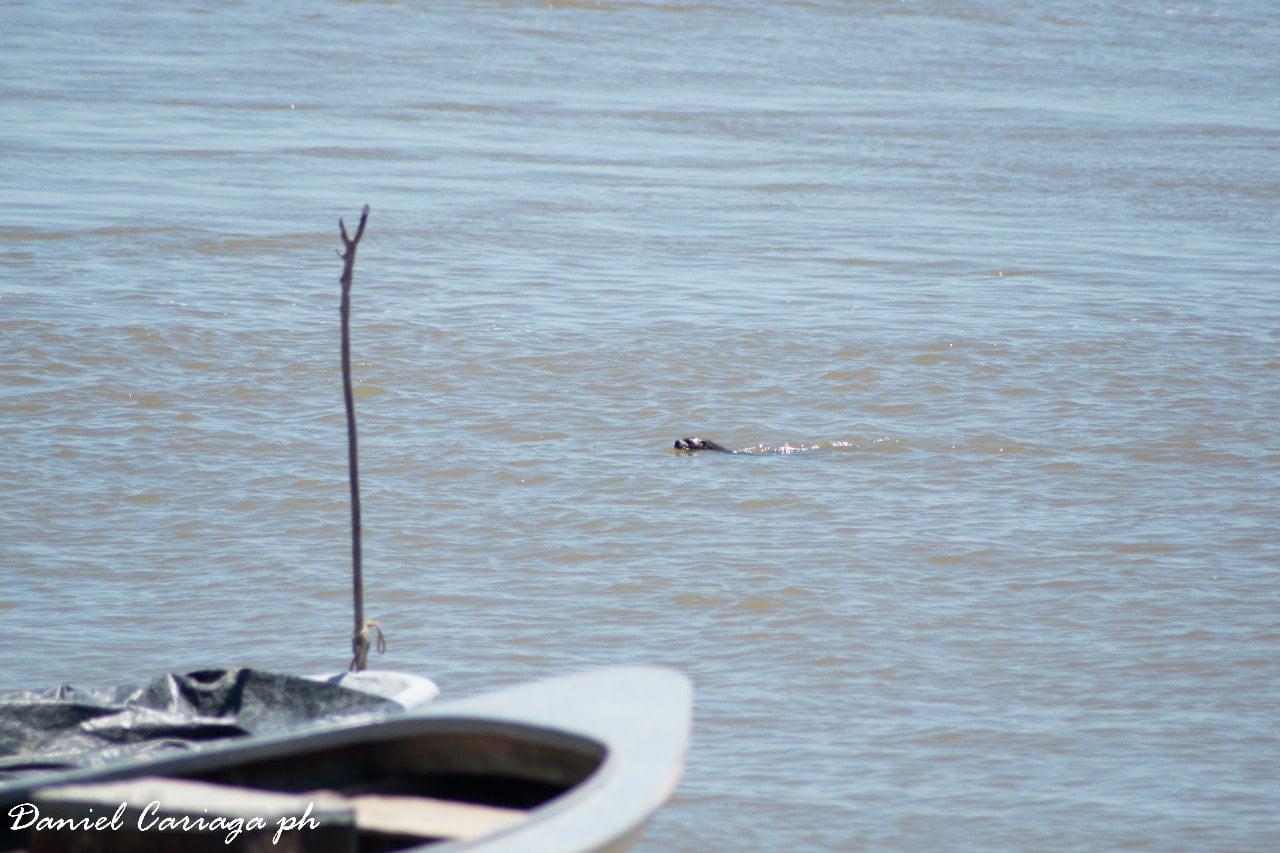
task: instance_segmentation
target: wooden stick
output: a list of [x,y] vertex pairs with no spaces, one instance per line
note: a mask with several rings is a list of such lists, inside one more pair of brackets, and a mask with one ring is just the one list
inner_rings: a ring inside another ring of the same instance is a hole
[[379,651],[385,647],[381,631],[373,621],[364,620],[362,568],[361,521],[358,469],[357,436],[351,375],[349,322],[350,314],[350,294],[356,250],[365,228],[370,208],[365,204],[354,238],[348,236],[344,221],[340,218],[340,233],[345,249],[343,254],[344,268],[341,279],[341,356],[349,454],[349,478],[351,501],[353,581],[354,627],[352,641],[353,658],[349,667],[353,672],[366,669],[370,627],[377,630]]

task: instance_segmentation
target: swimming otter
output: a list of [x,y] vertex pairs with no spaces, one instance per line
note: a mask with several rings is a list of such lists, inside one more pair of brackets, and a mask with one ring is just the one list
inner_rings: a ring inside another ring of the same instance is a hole
[[738,453],[739,451],[730,450],[710,440],[699,437],[687,437],[678,439],[674,443],[674,449],[679,452],[683,452],[690,453],[698,451],[716,451],[726,453]]
[[691,453],[699,451],[715,451],[723,453],[743,455],[777,454],[782,455],[810,451],[823,446],[836,447],[844,447],[855,446],[848,442],[834,442],[827,445],[792,445],[788,443],[774,447],[759,445],[739,450],[731,450],[713,441],[699,437],[686,437],[678,439],[674,442],[674,448],[677,453]]

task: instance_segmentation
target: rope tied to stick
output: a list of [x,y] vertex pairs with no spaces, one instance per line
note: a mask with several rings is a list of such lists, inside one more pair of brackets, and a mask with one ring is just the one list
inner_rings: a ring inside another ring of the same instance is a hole
[[353,656],[349,669],[356,672],[362,671],[367,668],[367,659],[370,647],[370,629],[376,634],[376,649],[379,654],[385,653],[386,649],[385,637],[379,623],[375,620],[370,619],[365,621],[359,630],[354,633],[352,641]]

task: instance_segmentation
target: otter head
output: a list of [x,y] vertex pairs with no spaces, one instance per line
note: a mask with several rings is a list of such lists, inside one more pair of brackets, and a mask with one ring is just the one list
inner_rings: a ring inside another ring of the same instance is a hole
[[678,439],[674,443],[674,449],[681,452],[714,451],[729,453],[734,452],[710,440],[704,439],[700,437],[687,437]]

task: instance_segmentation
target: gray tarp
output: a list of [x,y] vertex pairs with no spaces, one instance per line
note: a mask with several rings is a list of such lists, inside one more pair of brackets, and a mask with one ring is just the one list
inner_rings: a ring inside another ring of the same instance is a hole
[[25,773],[96,766],[173,749],[189,749],[214,739],[285,732],[313,723],[401,707],[393,701],[326,682],[244,668],[162,674],[146,686],[82,690],[63,685],[44,690],[0,691],[0,784],[18,779]]

